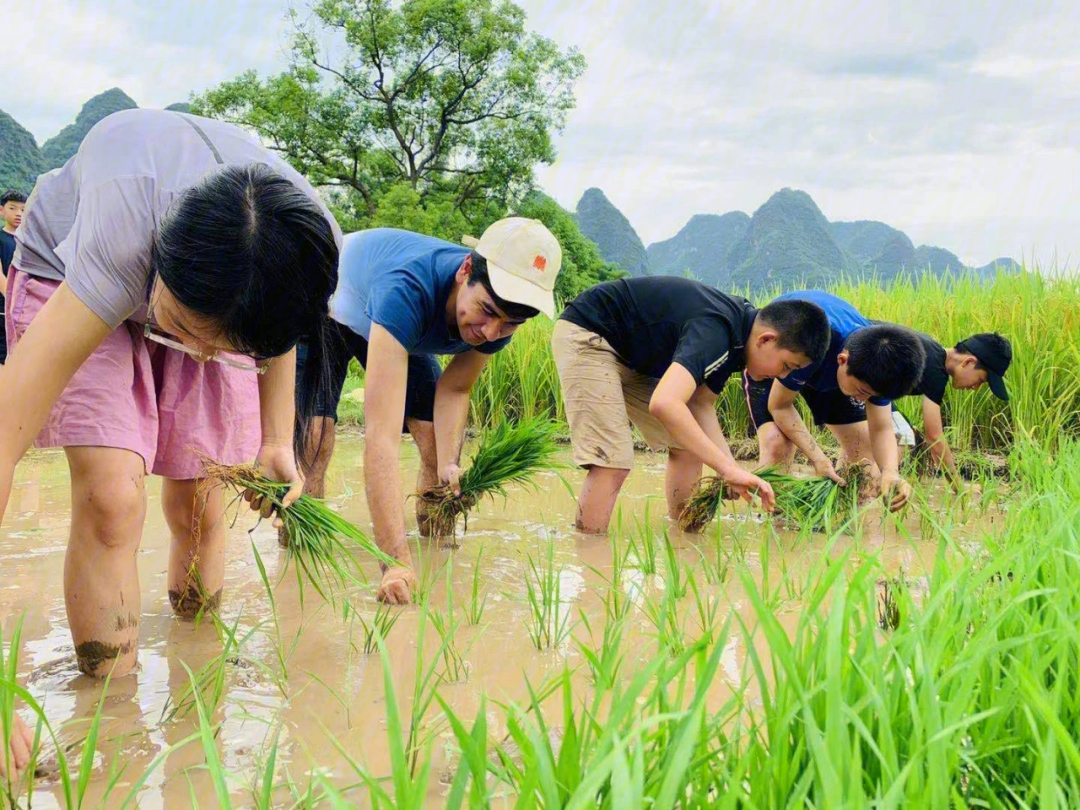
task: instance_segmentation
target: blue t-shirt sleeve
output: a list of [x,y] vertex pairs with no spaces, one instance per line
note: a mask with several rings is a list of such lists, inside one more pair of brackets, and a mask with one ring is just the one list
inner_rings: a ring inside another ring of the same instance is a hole
[[892,402],[891,400],[881,397],[874,396],[868,399],[868,403],[878,406],[891,406]]
[[395,270],[380,275],[368,290],[368,301],[365,313],[370,320],[386,329],[410,353],[420,342],[424,335],[424,315],[431,309],[430,292],[416,277],[402,270]]

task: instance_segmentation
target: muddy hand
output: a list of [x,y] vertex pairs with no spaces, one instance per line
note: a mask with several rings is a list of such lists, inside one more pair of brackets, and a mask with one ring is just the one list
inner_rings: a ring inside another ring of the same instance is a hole
[[[286,508],[296,501],[303,493],[304,479],[297,469],[292,448],[279,445],[263,445],[260,449],[255,462],[256,469],[271,481],[289,482],[290,487],[281,499],[282,508]],[[258,511],[263,518],[268,518],[280,509],[272,499],[263,497],[248,489],[244,494],[245,499],[253,510]],[[276,517],[273,524],[277,528],[281,528],[283,523],[280,517]]]
[[[25,770],[30,761],[33,745],[34,735],[18,713],[13,713],[13,727],[11,731],[9,751],[3,752],[5,756],[0,756],[0,777],[16,776]],[[14,774],[8,774],[8,765],[14,765]]]
[[903,508],[908,502],[912,493],[912,488],[908,483],[898,476],[882,477],[881,486],[882,494],[890,512],[895,512]]
[[378,601],[393,605],[407,605],[412,603],[412,591],[415,586],[415,576],[412,570],[406,567],[396,566],[387,569],[382,578],[377,594]]
[[455,463],[450,463],[445,466],[440,474],[440,479],[441,483],[449,487],[455,496],[460,496],[461,492],[460,480],[463,472],[461,468]]
[[813,468],[816,475],[828,478],[832,480],[841,486],[846,486],[846,482],[837,472],[831,461],[827,458],[823,458],[820,462],[814,464]]

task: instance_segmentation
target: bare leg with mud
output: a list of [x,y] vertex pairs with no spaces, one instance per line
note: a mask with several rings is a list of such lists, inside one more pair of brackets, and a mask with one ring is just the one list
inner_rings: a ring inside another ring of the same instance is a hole
[[204,607],[215,611],[220,603],[223,586],[227,529],[224,518],[224,498],[222,485],[209,485],[203,480],[185,480],[165,479],[162,492],[163,511],[172,535],[168,576],[168,595],[174,611],[182,618],[194,618]]
[[619,492],[630,470],[624,469],[595,466],[590,467],[585,479],[579,500],[579,504],[575,526],[578,531],[589,534],[605,534],[608,530],[609,525]]
[[862,489],[859,494],[862,499],[877,497],[880,491],[880,470],[874,461],[867,420],[845,425],[826,425],[840,443],[841,453],[837,467],[842,477],[845,469],[854,465],[863,465],[870,475],[872,486],[868,489]]
[[[336,442],[336,421],[329,417],[316,417],[311,420],[310,434],[305,445],[304,457],[300,465],[302,471],[306,469],[304,484],[304,494],[320,499],[324,497],[326,476]],[[287,547],[288,543],[287,533],[284,527],[278,529],[278,542],[281,547]]]
[[[437,450],[433,423],[407,417],[406,426],[418,449],[420,457],[420,462],[416,487],[417,494],[421,494],[428,490],[438,486],[440,482],[437,465]],[[419,531],[422,537],[431,537],[430,518],[427,505],[420,499],[416,498],[416,517]]]
[[768,422],[760,426],[757,433],[759,446],[759,469],[774,466],[778,466],[785,471],[789,470],[794,460],[796,445],[772,422]]
[[126,675],[136,666],[141,599],[136,561],[146,512],[145,467],[142,457],[130,451],[113,448],[89,447],[67,447],[65,451],[68,459],[72,484],[72,522],[64,569],[65,603],[79,668],[83,673],[96,677]]
[[669,449],[668,461],[666,471],[666,495],[669,517],[673,520],[678,520],[686,503],[693,493],[696,484],[702,475],[702,462],[687,450]]

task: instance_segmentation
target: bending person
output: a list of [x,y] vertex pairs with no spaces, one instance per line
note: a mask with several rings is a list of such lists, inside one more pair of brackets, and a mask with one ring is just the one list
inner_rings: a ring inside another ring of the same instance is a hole
[[[167,111],[131,110],[110,115],[95,126],[66,165],[41,177],[27,204],[7,287],[8,360],[0,375],[0,518],[7,506],[15,466],[31,444],[64,447],[71,473],[72,519],[64,573],[65,604],[79,669],[90,676],[123,675],[135,667],[142,605],[136,562],[146,508],[145,475],[163,476],[162,504],[172,538],[167,587],[174,610],[187,617],[221,598],[226,534],[221,489],[200,487],[201,453],[228,464],[255,459],[268,477],[293,484],[286,503],[302,492],[294,451],[294,346],[301,334],[308,335],[311,355],[322,356],[328,301],[336,285],[340,231],[314,189],[294,170],[233,125]],[[312,362],[306,390],[317,391],[324,363]],[[21,763],[17,745],[28,741],[20,720],[13,744],[17,768]]]

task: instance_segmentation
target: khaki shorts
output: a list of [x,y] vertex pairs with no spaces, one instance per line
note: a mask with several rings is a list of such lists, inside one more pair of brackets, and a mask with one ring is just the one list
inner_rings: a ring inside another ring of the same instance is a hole
[[634,371],[621,362],[610,344],[601,336],[560,318],[555,324],[552,339],[552,348],[559,376],[572,443],[574,464],[584,467],[598,466],[617,469],[632,469],[634,452],[631,423],[638,428],[653,451],[669,448],[680,449],[659,420],[649,413],[649,401],[659,380]]

